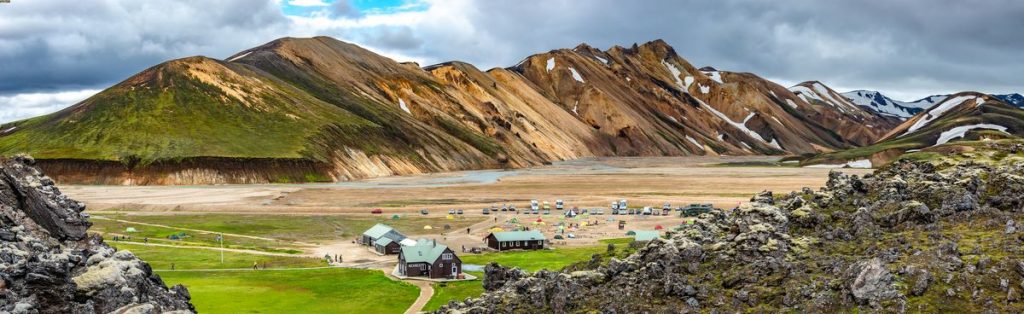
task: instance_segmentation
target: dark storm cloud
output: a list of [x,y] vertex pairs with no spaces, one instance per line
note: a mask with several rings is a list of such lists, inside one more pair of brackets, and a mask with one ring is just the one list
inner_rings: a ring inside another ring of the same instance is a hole
[[240,46],[257,44],[274,39],[269,35],[280,32],[287,27],[288,20],[281,15],[279,6],[272,0],[262,1],[231,0],[225,1],[67,1],[16,1],[0,5],[0,57],[5,61],[0,64],[0,93],[17,93],[31,91],[46,91],[105,86],[164,60],[200,54],[218,57],[223,57],[238,51]]
[[[431,1],[427,12],[397,12],[385,17],[357,10],[350,1],[333,1],[318,20],[305,23],[283,15],[280,0],[172,1],[101,0],[97,1],[16,0],[0,6],[0,91],[0,97],[31,92],[50,92],[103,88],[149,66],[170,59],[200,54],[220,58],[283,36],[329,35],[364,45],[397,59],[412,58],[429,63],[456,60],[469,61],[483,68],[512,65],[528,55],[585,42],[600,48],[662,38],[675,47],[679,54],[698,66],[710,65],[727,70],[752,72],[785,84],[818,79],[839,89],[868,88],[906,99],[927,94],[971,90],[987,92],[1024,91],[1019,74],[1024,72],[1024,2],[1004,0],[976,1],[911,0],[827,1],[652,0],[640,1],[594,0],[583,1],[463,0]],[[4,104],[0,98],[0,111],[18,104]]]
[[[547,1],[527,6],[518,1],[486,1],[469,11],[479,34],[490,37],[485,45],[503,45],[501,64],[511,64],[528,53],[569,46],[584,41],[602,48],[661,38],[673,45],[681,55],[697,65],[713,65],[724,69],[753,72],[766,77],[792,82],[815,79],[844,88],[872,88],[905,95],[968,90],[999,92],[1024,90],[1019,75],[1024,69],[1024,2],[1014,1],[644,1]],[[443,49],[483,63],[494,63],[492,50]]]

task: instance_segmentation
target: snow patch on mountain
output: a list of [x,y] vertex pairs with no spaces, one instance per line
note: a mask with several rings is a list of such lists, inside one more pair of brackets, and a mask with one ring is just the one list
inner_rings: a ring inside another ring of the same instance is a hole
[[684,82],[679,78],[682,72],[678,69],[675,65],[671,64],[664,60],[662,60],[662,63],[670,73],[672,77],[675,82],[684,92],[688,90],[689,84],[684,84]]
[[549,72],[553,69],[555,68],[555,59],[552,57],[548,59],[546,63],[546,70]]
[[941,116],[946,112],[965,102],[977,98],[972,95],[967,95],[965,96],[959,96],[945,100],[939,105],[930,110],[910,127],[901,137],[912,133],[923,127],[927,126],[928,124]]
[[733,126],[747,134],[753,138],[760,140],[761,142],[768,143],[758,133],[754,131],[747,128],[745,124],[754,117],[756,113],[751,113],[740,123],[735,122],[730,119],[726,115],[712,107],[706,104],[701,101],[700,103],[714,114],[729,124]]
[[247,52],[238,56],[231,58],[226,61],[231,62],[232,62],[243,58],[247,56],[252,53],[252,51],[248,51],[250,52]]
[[583,83],[584,81],[582,77],[573,67],[569,67],[569,69],[571,72],[573,78],[577,81]]
[[941,145],[947,143],[953,139],[964,137],[968,131],[976,129],[986,129],[995,130],[1009,134],[1007,131],[1007,127],[993,124],[976,124],[972,125],[958,126],[941,133],[935,145]]
[[685,136],[685,137],[688,141],[692,143],[698,147],[703,151],[703,145],[700,144],[697,140],[692,137],[688,135]]
[[724,82],[722,79],[719,71],[703,71],[704,74],[714,81],[718,82],[720,84],[724,84]]
[[399,107],[404,111],[410,114],[411,114],[411,112],[409,108],[406,104],[403,99],[399,98]]

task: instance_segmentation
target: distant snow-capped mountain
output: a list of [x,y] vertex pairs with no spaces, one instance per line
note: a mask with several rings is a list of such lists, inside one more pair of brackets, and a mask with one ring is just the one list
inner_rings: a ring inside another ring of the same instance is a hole
[[1009,104],[1017,107],[1024,108],[1024,96],[1018,93],[1011,93],[1013,94],[992,95],[995,97]]
[[932,105],[931,97],[909,103],[894,100],[876,91],[861,90],[857,90],[841,94],[845,97],[849,99],[855,104],[872,109],[881,114],[890,115],[902,118],[908,118],[920,112],[925,108]]
[[[909,118],[922,111],[948,98],[950,95],[933,95],[910,102],[901,101],[892,99],[877,91],[863,90],[856,90],[841,94],[857,105],[870,108],[881,114],[896,116],[904,119]],[[992,96],[1009,104],[1017,107],[1024,108],[1024,96],[1018,93],[1010,94],[992,94]]]

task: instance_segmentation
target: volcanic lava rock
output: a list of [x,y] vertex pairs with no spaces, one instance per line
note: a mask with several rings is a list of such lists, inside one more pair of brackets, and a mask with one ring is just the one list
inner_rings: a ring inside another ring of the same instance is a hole
[[181,284],[168,289],[158,275],[154,274],[148,265],[127,251],[118,251],[105,244],[98,236],[88,236],[86,232],[90,224],[83,212],[85,206],[64,196],[50,179],[33,167],[33,160],[28,157],[17,157],[0,163],[0,271],[0,313],[129,313],[194,312],[188,292]]

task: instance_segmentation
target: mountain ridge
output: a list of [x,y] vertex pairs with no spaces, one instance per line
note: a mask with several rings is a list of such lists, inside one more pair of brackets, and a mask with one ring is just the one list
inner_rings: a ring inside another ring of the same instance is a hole
[[[84,178],[100,177],[91,183],[128,184],[186,184],[333,181],[383,176],[457,170],[528,167],[555,161],[598,156],[654,156],[800,154],[836,151],[870,144],[900,121],[855,106],[818,103],[754,74],[694,67],[663,40],[599,50],[586,44],[530,55],[514,66],[483,71],[468,63],[453,61],[427,66],[398,62],[350,43],[323,36],[310,38],[280,38],[220,60],[198,56],[172,60],[143,71],[78,104],[54,114],[3,124],[0,145],[0,154],[31,153],[57,179],[78,182]],[[825,87],[832,98],[837,93]]]

